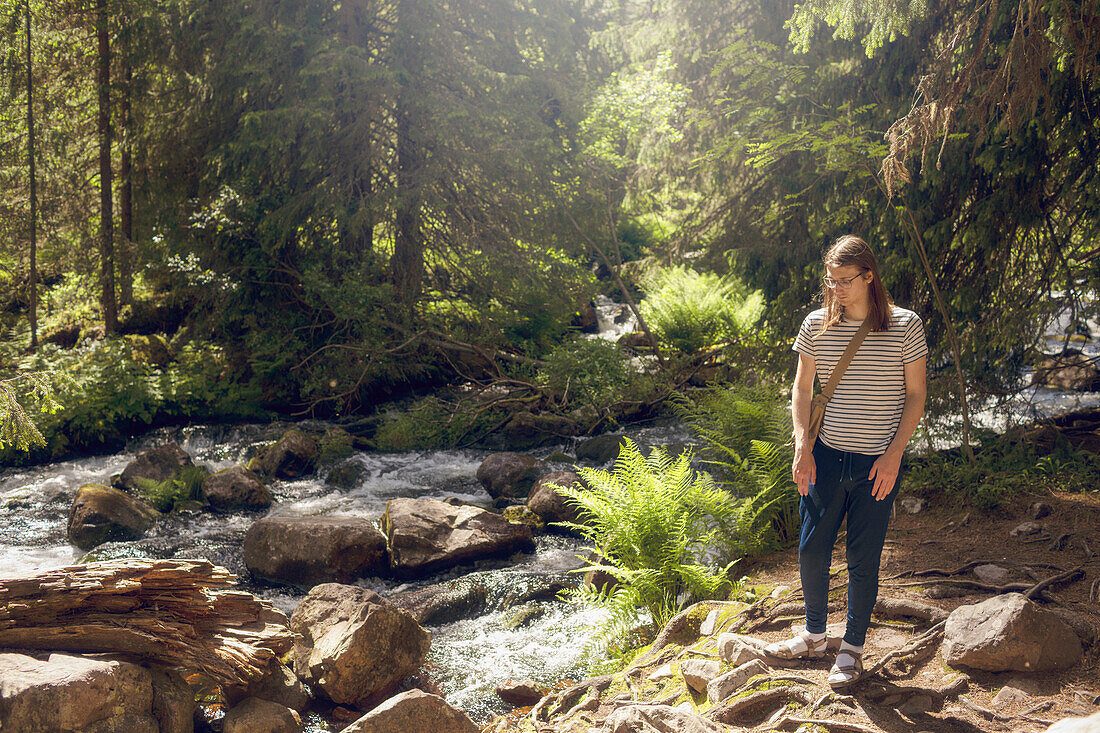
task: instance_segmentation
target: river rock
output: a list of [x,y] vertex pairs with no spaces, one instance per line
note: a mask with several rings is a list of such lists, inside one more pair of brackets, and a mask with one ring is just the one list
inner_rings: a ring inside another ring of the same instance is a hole
[[1100,733],[1100,711],[1087,717],[1076,717],[1064,719],[1053,724],[1046,729],[1045,733]]
[[716,705],[725,700],[743,685],[755,676],[769,673],[769,667],[762,661],[758,659],[753,659],[711,680],[706,687],[708,699],[712,705]]
[[248,698],[257,698],[274,702],[302,713],[309,705],[310,698],[304,685],[289,668],[277,659],[270,659],[263,674],[259,679],[251,681],[247,687],[222,687],[230,704],[235,705]]
[[298,712],[276,702],[253,697],[247,699],[231,708],[226,714],[222,722],[223,733],[298,733],[303,728]]
[[720,724],[685,709],[663,705],[627,705],[612,712],[606,719],[602,727],[598,729],[599,733],[639,733],[643,731],[656,731],[672,733],[724,733],[728,730]]
[[300,635],[291,653],[294,672],[314,690],[336,703],[357,706],[367,703],[369,698],[390,689],[420,666],[430,646],[430,634],[421,628],[408,612],[393,605],[372,591],[359,587],[329,583],[314,587],[301,602],[290,619],[291,630]]
[[1041,523],[1035,522],[1025,522],[1018,525],[1010,531],[1010,536],[1023,537],[1042,533],[1046,529]]
[[164,727],[154,712],[154,695],[153,676],[150,670],[132,663],[52,653],[46,661],[22,654],[0,653],[0,729],[15,731],[124,731],[128,733],[150,733],[190,731],[177,723],[180,716],[164,711]]
[[448,733],[478,733],[479,729],[463,712],[452,707],[441,697],[418,690],[411,690],[390,698],[344,729],[342,733],[395,733],[399,732]]
[[261,579],[306,587],[326,582],[348,582],[356,578],[384,574],[388,569],[385,539],[371,521],[359,517],[339,516],[274,516],[261,519],[252,524],[245,536],[243,546],[243,559],[250,572]]
[[493,498],[524,498],[543,471],[543,463],[534,457],[512,452],[503,452],[490,455],[481,463],[476,472],[477,479]]
[[551,413],[534,413],[527,411],[521,411],[514,414],[502,430],[507,446],[519,449],[560,442],[564,438],[577,435],[581,430],[577,423],[568,417]]
[[720,657],[732,665],[741,665],[754,660],[762,660],[766,657],[764,649],[767,643],[757,638],[731,633],[723,633],[718,636],[717,644]]
[[1067,391],[1097,391],[1100,387],[1100,369],[1086,356],[1076,349],[1067,349],[1064,353],[1058,356],[1045,358],[1036,365],[1033,378],[1035,383]]
[[177,444],[173,442],[154,447],[137,455],[135,459],[129,463],[115,482],[118,488],[134,493],[141,492],[143,481],[160,482],[174,479],[182,468],[193,465],[191,457]]
[[996,596],[977,604],[960,606],[951,613],[947,619],[941,652],[945,663],[994,672],[1013,671],[1039,672],[1064,670],[1074,666],[1083,654],[1078,634],[1057,616],[1017,593]]
[[70,510],[68,520],[68,537],[73,544],[82,549],[89,549],[107,541],[116,540],[124,541],[140,539],[161,514],[142,501],[114,488],[97,484],[86,484],[79,489]]
[[301,431],[292,429],[286,432],[278,442],[267,448],[259,462],[260,470],[267,475],[285,479],[295,479],[310,474],[316,467],[320,452],[320,447],[317,441]]
[[241,466],[235,466],[217,472],[206,477],[201,484],[202,495],[214,511],[227,512],[242,509],[260,509],[268,507],[272,504],[272,497],[270,492],[255,473]]
[[524,707],[531,706],[538,702],[548,691],[547,687],[529,679],[516,683],[507,683],[496,688],[496,694],[505,702],[516,707]]
[[403,591],[393,594],[389,599],[391,603],[408,611],[420,625],[439,625],[478,615],[486,609],[488,594],[488,587],[479,577],[464,576],[456,579],[418,589]]
[[1050,515],[1052,511],[1052,508],[1050,504],[1045,502],[1036,502],[1031,505],[1029,509],[1032,519],[1038,520]]
[[907,496],[900,499],[898,503],[900,504],[903,510],[910,514],[916,514],[921,512],[924,508],[925,502],[923,498],[919,497],[913,497]]
[[527,500],[527,507],[547,522],[576,522],[579,516],[576,507],[567,501],[565,497],[551,486],[572,487],[582,490],[587,488],[586,482],[577,474],[571,471],[555,471],[538,479],[532,488]]
[[680,673],[689,687],[697,692],[704,692],[712,680],[719,676],[721,669],[721,664],[718,660],[700,659],[688,659],[680,662]]
[[389,501],[381,522],[389,546],[392,571],[401,576],[417,576],[490,556],[509,555],[517,551],[533,551],[534,545],[532,528],[526,525],[509,523],[502,517],[474,506],[455,506],[433,499],[394,499]]
[[602,465],[616,459],[619,455],[624,436],[618,435],[602,435],[581,442],[577,445],[576,452],[577,459]]

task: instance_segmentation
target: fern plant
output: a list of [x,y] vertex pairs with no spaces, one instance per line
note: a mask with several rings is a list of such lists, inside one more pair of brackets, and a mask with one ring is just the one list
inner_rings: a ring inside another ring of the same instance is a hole
[[688,354],[733,340],[745,333],[757,322],[764,312],[764,299],[761,291],[751,291],[739,280],[710,273],[700,273],[685,267],[659,268],[648,275],[642,283],[648,294],[640,306],[642,315],[660,340],[666,345],[678,351]]
[[573,486],[555,487],[579,512],[578,522],[560,524],[591,540],[603,562],[595,562],[578,572],[596,569],[610,574],[617,582],[598,590],[588,585],[565,593],[568,600],[594,604],[609,611],[608,619],[596,635],[596,641],[605,643],[626,637],[639,617],[639,610],[647,611],[656,629],[662,627],[690,599],[714,597],[733,586],[727,576],[729,568],[714,568],[716,539],[721,527],[734,519],[737,509],[727,493],[715,486],[709,475],[692,470],[690,451],[672,459],[663,448],[655,448],[646,458],[634,442],[625,439],[612,471],[580,468],[579,472],[590,487],[582,490]]
[[777,388],[717,385],[690,397],[678,397],[673,405],[678,415],[704,445],[704,463],[712,468],[719,484],[744,501],[739,503],[736,519],[732,526],[724,527],[724,535],[732,545],[728,551],[746,556],[755,556],[791,543],[797,538],[799,528],[797,491],[788,471],[794,456],[787,440],[791,431],[791,421],[784,397]]

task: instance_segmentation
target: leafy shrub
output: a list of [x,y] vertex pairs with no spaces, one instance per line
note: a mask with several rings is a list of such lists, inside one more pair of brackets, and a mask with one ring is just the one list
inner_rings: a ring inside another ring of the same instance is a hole
[[602,339],[587,339],[579,338],[557,346],[546,356],[537,377],[540,384],[560,396],[562,403],[577,403],[590,406],[600,410],[621,399],[629,392],[636,375],[623,353],[616,345]]
[[[209,344],[188,343],[180,347],[171,362],[161,365],[151,363],[125,339],[109,339],[65,351],[47,343],[36,352],[21,359],[17,366],[20,373],[49,374],[55,383],[54,398],[60,407],[36,420],[47,444],[46,457],[60,455],[69,450],[94,447],[120,440],[124,433],[147,426],[159,420],[214,415],[245,418],[260,416],[258,391],[229,377],[222,350]],[[31,406],[36,397],[30,393],[19,396],[24,408]],[[14,461],[21,456],[10,452],[2,457]]]
[[381,450],[405,451],[456,447],[467,442],[472,443],[501,421],[504,414],[503,409],[480,405],[474,399],[449,402],[435,395],[421,399],[405,411],[390,413],[377,428],[374,438],[375,447]]
[[715,487],[709,476],[692,470],[690,451],[672,460],[664,449],[656,448],[646,458],[632,441],[625,440],[613,470],[579,469],[590,488],[557,487],[579,511],[578,523],[562,523],[595,544],[597,553],[606,561],[591,566],[611,574],[619,583],[599,591],[588,585],[565,594],[573,601],[596,604],[611,612],[596,640],[606,642],[628,635],[641,610],[647,611],[656,629],[662,627],[690,599],[712,597],[733,586],[727,576],[728,567],[717,570],[705,563],[712,558],[719,527],[735,518],[736,508],[727,493]]
[[654,269],[642,282],[648,296],[639,304],[642,315],[655,334],[665,345],[684,353],[691,353],[731,341],[748,332],[761,317],[765,309],[762,291],[750,291],[739,280],[710,273],[700,273],[684,267]]

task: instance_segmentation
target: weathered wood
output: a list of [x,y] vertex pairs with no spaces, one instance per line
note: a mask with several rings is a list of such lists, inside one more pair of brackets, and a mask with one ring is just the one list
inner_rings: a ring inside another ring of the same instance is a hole
[[234,589],[236,578],[223,568],[201,560],[149,560],[129,559],[72,566],[24,577],[0,579],[0,647],[43,650],[120,653],[203,674],[220,683],[239,684],[261,674],[270,658],[288,652],[294,640],[286,616],[255,595]]

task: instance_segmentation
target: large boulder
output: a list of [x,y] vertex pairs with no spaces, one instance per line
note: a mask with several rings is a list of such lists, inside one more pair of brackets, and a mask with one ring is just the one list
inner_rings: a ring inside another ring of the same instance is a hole
[[726,733],[726,727],[682,708],[665,705],[641,704],[619,707],[606,718],[602,727],[594,730],[604,733],[638,733],[651,731],[665,733]]
[[269,507],[272,503],[272,495],[256,474],[244,467],[235,466],[217,472],[206,477],[201,484],[201,489],[204,500],[216,511],[227,512],[243,509],[261,509]]
[[506,423],[502,431],[507,445],[514,448],[523,449],[560,441],[564,438],[576,435],[581,432],[579,426],[570,418],[550,413],[534,413],[527,411],[519,411]]
[[576,448],[576,456],[578,460],[591,462],[600,465],[608,463],[616,459],[619,455],[624,438],[620,435],[601,435],[586,440],[579,443]]
[[298,430],[288,430],[278,442],[267,448],[259,462],[260,470],[267,475],[285,479],[295,479],[312,473],[318,462],[321,448],[315,439]]
[[300,717],[296,711],[278,703],[258,698],[248,698],[228,711],[222,721],[222,733],[297,733],[303,729]]
[[960,606],[949,615],[945,627],[941,652],[945,663],[994,672],[1015,671],[1043,672],[1068,669],[1078,662],[1083,652],[1077,633],[1059,617],[1017,593],[996,596],[977,604]]
[[150,671],[153,685],[153,714],[159,725],[160,733],[194,733],[194,717],[197,707],[194,691],[178,671],[151,667]]
[[[188,733],[193,730],[192,716],[193,702],[188,709],[172,703],[172,694],[158,696],[154,684],[154,674],[148,669],[132,663],[53,653],[45,661],[22,654],[0,653],[0,729],[15,731],[126,731],[130,733]],[[178,685],[178,677],[167,686]]]
[[243,560],[252,574],[260,579],[306,587],[327,582],[349,582],[359,577],[384,574],[388,569],[385,539],[372,522],[363,518],[346,516],[316,516],[312,517],[276,516],[261,519],[252,524],[245,536],[243,546]]
[[439,625],[478,615],[486,609],[489,590],[484,581],[475,574],[471,574],[452,580],[420,588],[398,592],[390,596],[389,600],[394,604],[409,611],[417,622],[422,625]]
[[324,584],[312,589],[298,606],[290,620],[292,630],[299,635],[291,654],[295,673],[318,693],[338,704],[364,707],[376,696],[389,690],[420,666],[430,646],[430,634],[422,629],[407,611],[396,607],[370,590],[348,585]]
[[525,498],[533,485],[543,471],[543,463],[534,457],[512,452],[503,452],[490,455],[481,463],[476,472],[477,479],[493,498]]
[[572,487],[583,490],[588,487],[579,475],[571,471],[556,471],[539,478],[532,488],[527,500],[526,506],[546,522],[576,522],[578,518],[578,513],[574,505],[567,502],[564,496],[556,490],[553,486]]
[[382,527],[389,545],[391,568],[396,574],[407,577],[424,575],[445,568],[487,557],[512,554],[517,551],[531,551],[535,548],[531,526],[510,523],[500,516],[474,506],[456,506],[434,499],[395,499],[389,501],[382,519]]
[[68,536],[71,542],[81,549],[89,549],[108,541],[117,540],[123,541],[140,539],[161,514],[145,503],[115,488],[97,484],[86,484],[78,490],[68,516]]
[[344,729],[343,733],[394,733],[400,732],[449,733],[478,733],[479,729],[462,711],[455,709],[438,696],[414,689],[392,697]]
[[126,467],[115,482],[117,487],[130,492],[140,492],[143,482],[154,482],[158,483],[175,478],[182,468],[193,465],[191,457],[175,442],[157,446],[141,453],[130,463]]

